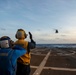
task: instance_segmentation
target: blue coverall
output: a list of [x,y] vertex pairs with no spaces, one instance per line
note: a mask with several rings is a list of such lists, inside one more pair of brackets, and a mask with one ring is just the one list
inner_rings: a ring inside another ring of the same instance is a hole
[[17,58],[18,58],[26,53],[26,50],[23,48],[19,46],[15,46],[13,49],[9,48],[1,48],[0,51],[0,75],[15,75],[16,73],[17,62]]

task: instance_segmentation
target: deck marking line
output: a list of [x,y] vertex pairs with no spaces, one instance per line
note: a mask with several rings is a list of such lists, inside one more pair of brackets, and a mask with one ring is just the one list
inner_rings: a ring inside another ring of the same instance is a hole
[[[45,67],[42,69],[45,69],[56,70],[68,71],[76,71],[76,69],[74,68],[66,68],[54,67]],[[38,66],[31,66],[31,68],[38,68]]]
[[76,71],[76,69],[72,68],[64,68],[52,67],[44,67],[44,69],[56,70],[68,71]]
[[48,58],[50,55],[50,51],[49,51],[43,60],[40,64],[39,66],[33,74],[34,75],[40,75],[40,74],[44,67]]

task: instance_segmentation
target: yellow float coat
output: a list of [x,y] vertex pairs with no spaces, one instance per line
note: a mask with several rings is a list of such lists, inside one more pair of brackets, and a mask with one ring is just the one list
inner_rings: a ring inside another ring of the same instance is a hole
[[[28,54],[28,52],[25,54],[19,58],[18,57],[18,62],[19,62],[26,65],[30,64],[30,60],[31,58],[30,51]],[[20,39],[18,40],[14,43],[21,46],[27,50],[28,44],[28,42],[23,39]]]

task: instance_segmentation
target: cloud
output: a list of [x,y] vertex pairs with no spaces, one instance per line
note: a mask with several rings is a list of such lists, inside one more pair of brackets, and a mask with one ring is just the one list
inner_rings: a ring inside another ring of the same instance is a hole
[[[0,33],[1,35],[6,34],[10,34],[9,35],[13,34],[12,37],[13,37],[15,33],[18,28],[22,28],[28,32],[29,31],[31,31],[33,34],[34,39],[39,43],[50,43],[67,42],[74,42],[76,38],[75,39],[76,35],[76,2],[75,0],[71,1],[71,0],[70,1],[62,0],[53,0],[55,1],[51,0],[0,0],[0,26],[1,30],[0,28],[1,33]],[[59,30],[59,33],[57,34],[55,34],[53,29],[55,29],[55,28]],[[6,33],[5,32],[6,29]]]
[[1,30],[5,31],[7,29],[3,28],[0,28]]

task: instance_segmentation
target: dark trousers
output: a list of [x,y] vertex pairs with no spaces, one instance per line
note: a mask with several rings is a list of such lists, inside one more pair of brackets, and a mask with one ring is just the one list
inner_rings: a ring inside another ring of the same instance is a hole
[[30,65],[24,65],[18,62],[17,65],[17,70],[16,75],[30,75]]

